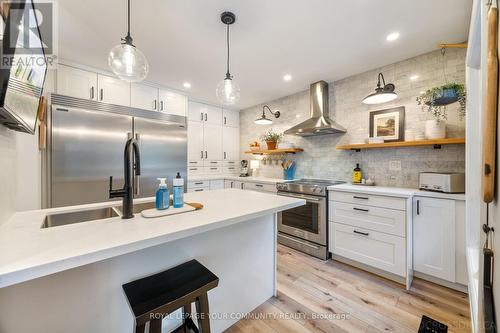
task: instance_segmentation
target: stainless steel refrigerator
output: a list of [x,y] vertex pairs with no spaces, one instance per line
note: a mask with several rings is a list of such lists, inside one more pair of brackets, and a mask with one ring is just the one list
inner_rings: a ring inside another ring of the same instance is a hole
[[108,201],[109,176],[113,176],[114,188],[123,187],[124,146],[129,136],[135,136],[139,143],[141,158],[141,175],[134,179],[135,198],[154,196],[158,185],[157,177],[168,177],[169,187],[171,188],[173,178],[178,171],[185,180],[187,175],[187,142],[186,117],[86,100],[53,94],[49,98],[50,103],[47,116],[47,148],[42,159],[43,181],[43,207],[56,207]]

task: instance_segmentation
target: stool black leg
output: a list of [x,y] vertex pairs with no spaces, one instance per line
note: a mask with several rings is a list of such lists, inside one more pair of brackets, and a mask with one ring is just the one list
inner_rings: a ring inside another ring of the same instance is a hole
[[203,293],[205,294],[200,295],[197,300],[196,303],[196,309],[198,316],[198,324],[199,328],[202,333],[210,333],[209,309],[208,298],[207,293]]
[[162,321],[161,319],[154,319],[150,321],[149,333],[161,333]]

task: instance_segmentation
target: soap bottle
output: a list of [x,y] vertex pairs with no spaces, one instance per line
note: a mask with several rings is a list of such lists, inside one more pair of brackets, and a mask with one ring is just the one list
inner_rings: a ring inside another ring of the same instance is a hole
[[356,165],[356,168],[354,168],[352,176],[352,182],[356,184],[360,184],[362,181],[362,172],[358,162]]
[[175,208],[179,208],[183,207],[184,201],[183,197],[184,193],[184,180],[181,176],[179,172],[178,171],[176,176],[173,180],[173,207]]
[[157,178],[160,182],[158,189],[156,193],[156,209],[161,210],[167,209],[169,208],[170,200],[170,195],[166,182],[166,178]]

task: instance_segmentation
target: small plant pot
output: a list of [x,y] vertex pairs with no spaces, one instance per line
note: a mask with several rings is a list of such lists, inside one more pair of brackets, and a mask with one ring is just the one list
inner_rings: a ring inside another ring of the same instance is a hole
[[457,93],[455,89],[444,89],[437,93],[436,94],[432,102],[426,102],[427,106],[432,104],[437,106],[441,106],[448,105],[454,103],[458,101],[458,97]]
[[439,120],[434,119],[430,120],[427,120],[425,124],[425,135],[426,139],[432,140],[437,139],[442,139],[446,138],[446,122],[443,120]]
[[277,149],[277,142],[273,141],[266,141],[268,151],[269,150],[273,150]]

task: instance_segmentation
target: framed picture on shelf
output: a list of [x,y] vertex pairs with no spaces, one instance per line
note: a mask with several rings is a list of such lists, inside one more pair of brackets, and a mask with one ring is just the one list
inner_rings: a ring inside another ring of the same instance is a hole
[[405,108],[403,106],[399,107],[374,111],[370,111],[369,130],[370,137],[374,137],[383,138],[385,142],[404,141]]

